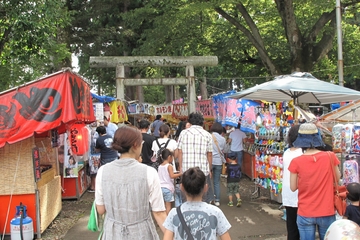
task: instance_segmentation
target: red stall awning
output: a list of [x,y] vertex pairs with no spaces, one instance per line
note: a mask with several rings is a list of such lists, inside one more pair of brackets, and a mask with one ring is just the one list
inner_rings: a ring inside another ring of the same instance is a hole
[[30,137],[35,133],[42,133],[54,129],[58,129],[59,133],[65,132],[67,126],[77,122],[91,123],[95,121],[94,113],[89,85],[78,75],[74,73],[69,69],[64,70],[50,75],[16,88],[0,93],[0,147],[4,146],[6,142],[10,144],[17,142]]

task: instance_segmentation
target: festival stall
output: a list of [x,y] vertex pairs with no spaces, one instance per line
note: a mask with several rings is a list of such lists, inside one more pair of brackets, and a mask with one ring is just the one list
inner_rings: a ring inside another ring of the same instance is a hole
[[27,207],[27,215],[33,219],[34,232],[40,237],[42,233],[55,218],[61,210],[61,188],[60,165],[58,160],[59,135],[67,131],[72,131],[77,138],[70,139],[70,143],[74,151],[81,149],[81,135],[75,133],[75,129],[80,131],[85,124],[95,121],[88,84],[79,76],[68,69],[64,70],[12,89],[0,93],[0,119],[0,153],[1,165],[3,170],[0,179],[0,227],[4,229],[3,234],[10,234],[10,220],[14,217],[16,208],[20,202]]
[[226,93],[213,96],[213,101],[216,121],[228,126],[236,126],[240,120],[241,126],[241,130],[245,132],[248,137],[244,145],[244,151],[242,167],[242,172],[251,179],[254,180],[257,187],[254,195],[260,196],[260,188],[269,189],[271,193],[272,200],[281,201],[280,193],[282,185],[281,181],[282,177],[282,154],[286,145],[284,137],[292,122],[292,105],[287,102],[277,102],[253,101],[246,99],[233,99],[229,97],[236,92],[230,91]]
[[[238,99],[247,98],[247,99],[267,101],[271,103],[263,106],[264,113],[270,112],[270,119],[275,117],[275,126],[285,124],[285,122],[289,122],[288,115],[281,112],[285,105],[292,100],[294,105],[301,103],[311,103],[319,105],[352,100],[356,100],[360,98],[360,92],[347,88],[333,84],[317,79],[309,73],[305,72],[294,72],[293,74],[277,76],[274,80],[263,83],[232,95],[231,98]],[[271,162],[275,163],[276,168],[275,172],[279,172],[276,165],[281,162],[279,158],[266,157],[265,153],[276,151],[277,153],[281,153],[281,145],[277,146],[273,138],[275,132],[266,128],[267,122],[263,122],[264,128],[257,133],[265,137],[259,141],[259,155],[260,158],[258,167],[264,174],[268,172],[271,176],[274,172]],[[277,185],[277,181],[272,182],[269,178],[264,178],[264,181],[261,181],[261,185],[273,188],[278,188],[281,193],[281,183]],[[278,130],[281,139],[281,133],[285,136],[284,131]],[[278,118],[280,124],[276,122]],[[294,116],[298,115],[294,112]],[[272,125],[274,121],[270,121]],[[278,136],[277,131],[275,135]]]
[[341,168],[342,172],[343,182],[346,185],[352,182],[360,182],[359,177],[360,173],[359,169],[360,159],[360,99],[359,99],[337,109],[327,114],[323,115],[320,119],[321,123],[331,129],[332,133],[332,142],[333,150],[341,161]]

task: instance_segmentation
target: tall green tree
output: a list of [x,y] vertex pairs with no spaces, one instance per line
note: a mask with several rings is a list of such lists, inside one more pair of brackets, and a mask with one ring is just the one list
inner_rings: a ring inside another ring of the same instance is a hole
[[[216,55],[219,59],[219,66],[205,69],[195,68],[199,83],[206,76],[209,94],[231,89],[235,85],[241,89],[272,79],[275,75],[291,73],[293,71],[307,71],[324,80],[337,82],[337,70],[336,26],[335,1],[309,0],[294,1],[290,0],[185,0],[146,0],[140,1],[118,0],[113,1],[105,0],[67,0],[74,14],[74,20],[72,24],[72,45],[80,59],[80,72],[89,79],[105,93],[115,95],[115,69],[89,69],[89,56],[124,56],[128,55],[143,56],[157,55],[166,56]],[[348,84],[359,78],[358,66],[359,51],[357,47],[359,41],[359,0],[342,0],[345,77]],[[152,76],[185,76],[184,69],[176,68],[154,68],[134,69],[127,75],[132,76],[140,73],[143,77]],[[158,94],[153,94],[151,100],[162,102]],[[145,94],[158,93],[149,87],[145,89]],[[356,67],[345,68],[352,65]]]
[[[333,75],[336,68],[336,18],[334,1],[314,1],[304,0],[295,2],[291,0],[262,0],[258,1],[246,0],[241,1],[237,0],[202,0],[173,1],[167,4],[160,0],[149,0],[145,6],[147,10],[139,9],[134,10],[133,16],[144,18],[148,16],[138,16],[138,12],[158,12],[157,16],[153,20],[154,28],[145,30],[142,36],[142,43],[136,53],[144,53],[176,55],[180,53],[184,55],[195,55],[205,53],[219,55],[220,62],[218,70],[214,72],[229,79],[235,79],[240,89],[258,82],[253,77],[259,77],[261,82],[280,74],[285,74],[295,71],[303,71],[312,72],[318,77],[328,80],[333,80],[329,75],[322,71],[322,67],[327,66]],[[358,25],[359,0],[342,0],[343,23],[344,29],[353,29],[349,31],[344,31],[345,47],[350,46],[349,51],[358,52],[353,48],[359,40]]]
[[69,17],[62,0],[31,0],[27,1],[11,0],[7,1],[1,1],[0,6],[0,75],[2,76],[0,80],[0,90],[4,90],[32,80],[42,75],[56,71],[70,63],[69,59],[71,55],[68,45],[62,37],[66,35],[63,30],[69,23]]

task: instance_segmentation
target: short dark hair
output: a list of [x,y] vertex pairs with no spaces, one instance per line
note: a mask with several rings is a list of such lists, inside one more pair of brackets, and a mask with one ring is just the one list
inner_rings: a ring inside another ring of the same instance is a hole
[[360,199],[360,184],[355,182],[348,184],[347,187],[348,195],[347,193],[347,198],[351,201],[359,201]]
[[104,120],[109,121],[109,119],[105,116],[104,115]]
[[203,126],[204,122],[204,118],[202,114],[198,112],[192,112],[194,113],[190,113],[188,120],[188,122],[192,125],[194,125]]
[[106,134],[106,127],[104,126],[100,126],[96,128],[96,132],[99,134]]
[[194,168],[190,168],[183,173],[182,178],[182,185],[187,194],[191,196],[199,196],[202,192],[206,183],[206,178],[204,173],[197,167],[192,167]]
[[138,124],[139,129],[145,129],[149,128],[150,124],[150,122],[146,120],[141,120]]
[[216,122],[211,126],[210,131],[211,132],[215,132],[219,134],[222,134],[223,132],[223,128],[221,124],[217,122]]
[[156,115],[156,120],[162,119],[160,118],[163,116],[160,115]]
[[288,133],[287,140],[289,147],[293,147],[293,143],[297,138],[300,125],[294,125],[289,129]]

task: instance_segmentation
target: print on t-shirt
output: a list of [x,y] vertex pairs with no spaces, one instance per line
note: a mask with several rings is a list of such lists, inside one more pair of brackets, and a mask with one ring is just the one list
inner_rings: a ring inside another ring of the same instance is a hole
[[107,148],[111,148],[112,147],[113,139],[112,138],[108,138],[104,140],[104,143]]
[[[213,236],[211,233],[216,230],[217,225],[218,225],[216,217],[212,215],[208,215],[206,212],[200,211],[187,211],[183,213],[184,219],[187,224],[190,228],[190,231],[194,239],[202,239],[206,240],[211,238]],[[174,220],[173,224],[178,227],[179,234],[183,239],[187,239],[187,235],[185,238],[186,233],[178,217],[174,217],[173,222]]]

